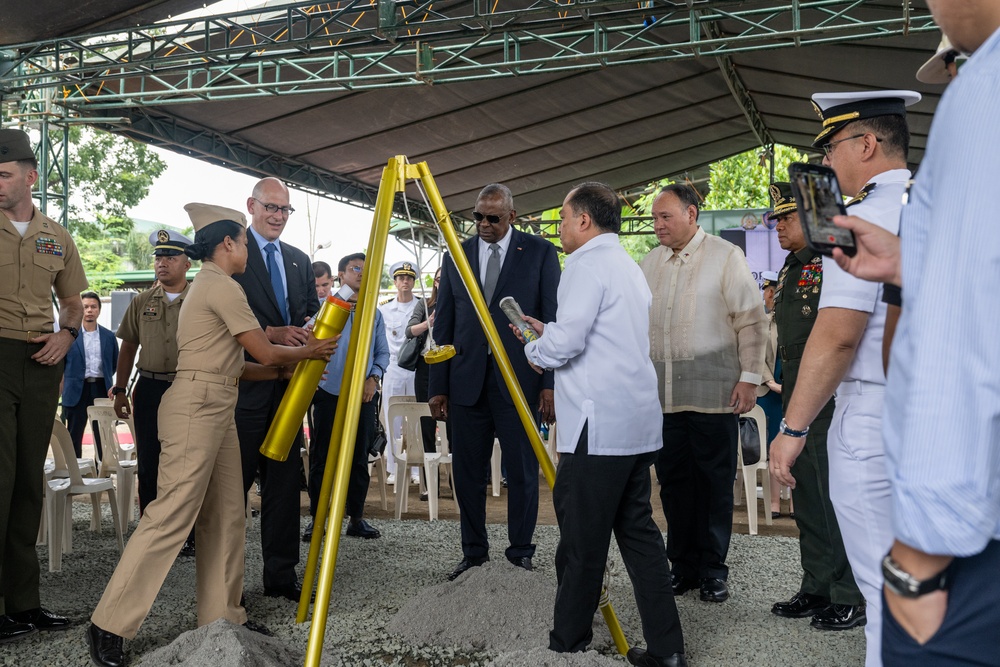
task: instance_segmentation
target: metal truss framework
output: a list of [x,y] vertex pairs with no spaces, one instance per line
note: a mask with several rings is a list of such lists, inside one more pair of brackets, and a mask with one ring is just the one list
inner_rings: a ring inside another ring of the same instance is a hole
[[[9,46],[0,55],[0,112],[22,123],[40,120],[32,101],[48,100],[42,124],[75,119],[254,175],[272,174],[314,194],[368,208],[374,206],[376,188],[269,152],[223,134],[185,125],[167,112],[168,105],[204,101],[412,86],[594,69],[620,65],[709,57],[716,59],[729,87],[763,146],[773,141],[729,57],[742,52],[851,41],[936,30],[928,10],[912,8],[910,0],[786,0],[780,3],[737,0],[396,0],[343,0],[333,3],[295,1],[279,7],[156,24],[139,28]],[[433,222],[431,212],[419,202],[408,210],[414,221]],[[64,159],[47,159],[49,175],[62,163],[63,193],[68,192]],[[396,214],[406,211],[397,198]],[[471,223],[459,232],[473,233]]]
[[[42,88],[59,88],[60,104],[79,109],[117,108],[144,105],[159,106],[196,101],[407,86],[591,69],[619,65],[704,57],[721,57],[740,52],[883,37],[936,29],[928,10],[911,8],[909,1],[787,0],[782,3],[727,0],[565,0],[474,0],[448,3],[414,0],[343,0],[337,3],[294,2],[280,8],[164,23],[132,30],[11,46],[12,72],[4,77],[0,93],[15,94]],[[666,32],[687,35],[680,40],[666,38]]]

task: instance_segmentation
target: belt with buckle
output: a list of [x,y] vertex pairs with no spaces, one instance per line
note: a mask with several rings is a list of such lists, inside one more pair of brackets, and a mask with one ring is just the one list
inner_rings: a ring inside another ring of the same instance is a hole
[[155,380],[170,382],[173,382],[177,373],[160,373],[147,371],[139,369],[138,373],[142,377]]
[[93,384],[104,381],[104,377],[87,377],[83,379],[87,383]]
[[27,342],[31,342],[33,339],[50,332],[34,331],[25,331],[14,329],[0,328],[0,338],[3,338]]
[[176,371],[175,377],[180,378],[201,381],[235,387],[239,385],[239,378],[200,371]]

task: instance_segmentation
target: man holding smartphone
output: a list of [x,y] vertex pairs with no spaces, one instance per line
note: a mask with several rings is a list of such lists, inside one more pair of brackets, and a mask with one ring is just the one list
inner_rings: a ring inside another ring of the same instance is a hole
[[[824,283],[816,322],[804,350],[798,380],[771,451],[771,471],[781,483],[796,486],[790,471],[803,449],[810,426],[833,395],[837,398],[828,441],[831,497],[856,582],[868,602],[866,667],[881,666],[881,559],[892,544],[889,516],[890,497],[881,436],[881,419],[885,381],[881,353],[886,306],[881,300],[882,286],[852,277],[831,262],[824,267]],[[859,93],[819,93],[812,99],[823,120],[823,128],[812,144],[826,153],[823,163],[835,171],[843,193],[852,196],[848,211],[897,233],[902,196],[911,175],[906,168],[909,140],[905,108],[921,99],[919,94],[911,91],[868,91]],[[843,629],[857,624],[856,615],[865,611],[859,605],[822,619],[821,629]]]

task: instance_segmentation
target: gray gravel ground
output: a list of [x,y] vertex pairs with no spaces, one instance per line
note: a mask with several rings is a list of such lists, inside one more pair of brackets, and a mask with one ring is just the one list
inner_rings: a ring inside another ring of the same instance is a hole
[[[541,526],[536,530],[537,550],[532,574],[512,567],[502,558],[502,548],[495,548],[497,560],[450,583],[444,579],[460,558],[458,523],[451,522],[379,520],[382,539],[369,541],[343,537],[328,618],[323,664],[361,666],[494,665],[498,667],[590,667],[628,664],[616,653],[600,614],[595,615],[594,651],[563,657],[545,650],[555,585],[553,557],[558,535],[556,527]],[[690,664],[699,667],[795,665],[833,667],[864,664],[863,629],[834,633],[812,630],[806,620],[786,620],[768,613],[772,602],[793,595],[799,582],[797,541],[788,538],[734,535],[729,559],[732,599],[724,604],[702,603],[693,591],[678,599]],[[246,593],[249,618],[270,628],[276,636],[272,640],[223,623],[196,630],[193,559],[178,559],[137,638],[125,644],[131,664],[241,667],[301,664],[310,626],[294,622],[295,604],[262,596],[259,522],[254,521],[248,535]],[[64,556],[62,573],[47,573],[47,548],[40,547],[42,605],[72,618],[77,625],[67,632],[39,634],[17,643],[0,646],[0,665],[84,666],[90,663],[82,633],[118,558],[106,515],[104,535],[89,533],[89,505],[77,504],[74,513],[74,552]],[[643,645],[637,611],[621,559],[613,546],[611,592],[614,607],[630,642]],[[506,526],[490,525],[491,539],[496,547],[506,544]],[[302,545],[303,564],[308,545]]]

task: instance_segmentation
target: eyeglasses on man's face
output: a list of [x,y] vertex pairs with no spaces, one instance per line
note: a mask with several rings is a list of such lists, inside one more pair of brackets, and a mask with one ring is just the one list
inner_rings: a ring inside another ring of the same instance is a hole
[[481,223],[485,220],[487,222],[492,225],[496,225],[500,223],[501,219],[507,215],[506,212],[503,216],[493,215],[485,215],[478,211],[473,211],[473,217],[477,223]]
[[264,208],[266,212],[272,214],[280,212],[284,216],[288,216],[295,212],[294,208],[290,206],[279,206],[274,204],[262,202],[261,200],[254,198],[254,200]]
[[[849,137],[823,144],[821,146],[828,158],[832,155],[834,149],[838,144],[866,136],[867,133],[860,133]],[[876,142],[880,142],[883,140],[876,136]]]
[[355,273],[360,274],[363,272],[363,266],[357,265],[352,265],[347,267],[347,270],[351,271]]

